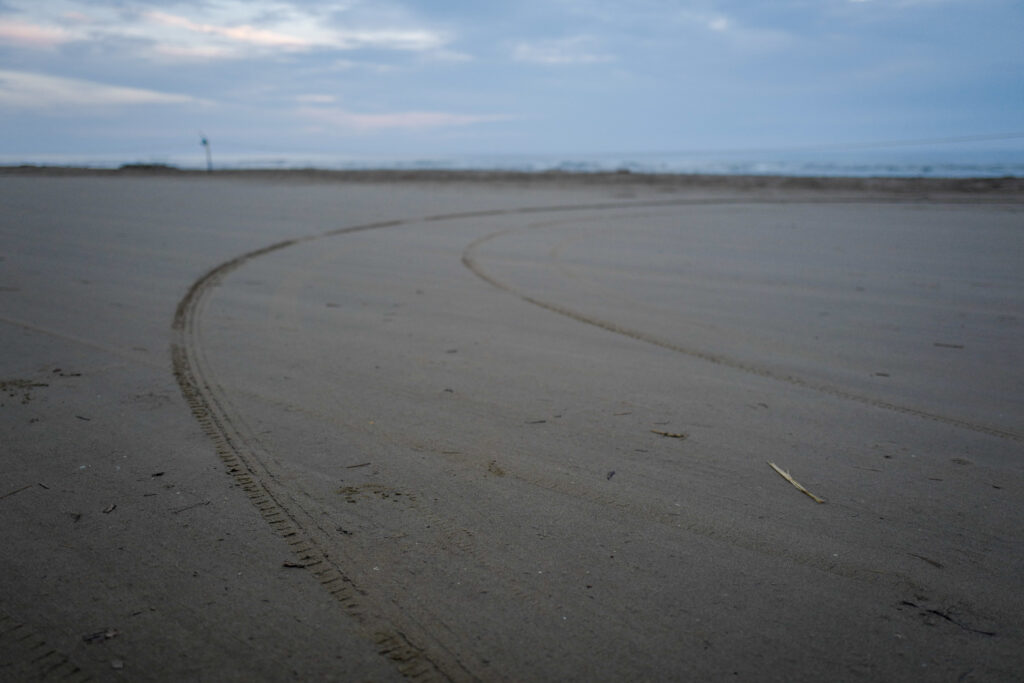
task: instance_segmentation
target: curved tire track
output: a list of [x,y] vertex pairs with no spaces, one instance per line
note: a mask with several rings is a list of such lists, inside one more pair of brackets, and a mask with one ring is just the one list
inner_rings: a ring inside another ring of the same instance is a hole
[[95,680],[91,674],[83,669],[65,653],[53,647],[42,638],[27,624],[14,618],[0,609],[0,678],[7,680],[38,681],[42,683],[61,681],[68,683],[85,683]]
[[462,264],[484,281],[499,289],[515,296],[525,302],[582,323],[710,363],[828,395],[837,398],[940,423],[1004,439],[1024,442],[1024,435],[1011,431],[962,419],[921,410],[850,391],[827,384],[817,383],[795,375],[784,374],[725,355],[681,345],[635,329],[580,312],[549,300],[537,298],[499,280],[486,271],[476,257],[476,251],[483,244],[515,230],[505,229],[481,237],[469,244],[462,253]]
[[[300,563],[312,573],[377,646],[379,653],[393,661],[401,674],[420,681],[472,679],[463,664],[439,642],[388,607],[388,601],[367,599],[367,595],[327,553],[327,533],[319,526],[314,515],[282,484],[274,460],[233,408],[205,362],[199,327],[203,305],[210,291],[230,273],[253,259],[299,244],[335,236],[416,223],[517,214],[615,208],[636,204],[624,202],[487,210],[369,223],[281,241],[243,254],[219,264],[194,281],[176,307],[172,325],[171,361],[174,375],[194,417],[212,442],[224,465],[272,529],[287,542]],[[694,203],[690,200],[665,200],[650,203],[659,206]]]
[[219,265],[194,282],[178,306],[173,321],[172,365],[175,377],[194,416],[213,444],[225,466],[272,529],[285,540],[302,566],[311,572],[376,645],[380,654],[391,659],[405,677],[426,681],[463,679],[468,674],[456,660],[437,648],[429,656],[424,648],[425,634],[408,634],[396,626],[398,619],[378,604],[372,609],[367,605],[366,592],[354,584],[341,565],[328,555],[325,534],[313,517],[280,481],[274,461],[228,403],[224,393],[207,367],[200,342],[199,321],[202,305],[209,291],[229,273],[254,258],[323,236],[392,226],[398,222],[383,222],[334,231],[325,235],[287,240],[249,252]]
[[[378,652],[392,660],[402,675],[418,680],[465,680],[473,677],[459,659],[432,636],[408,622],[387,600],[374,600],[346,574],[344,568],[327,553],[328,533],[319,526],[315,515],[282,483],[274,460],[231,405],[205,360],[199,331],[203,305],[211,290],[228,274],[256,258],[303,243],[346,234],[415,224],[497,216],[697,205],[815,203],[907,203],[899,200],[866,197],[859,200],[809,199],[785,200],[740,198],[643,200],[482,210],[369,223],[286,240],[253,250],[217,265],[193,282],[178,304],[173,319],[171,353],[173,373],[194,417],[212,442],[226,468],[273,530],[287,542],[297,559],[309,570],[378,647]],[[492,277],[474,257],[478,246],[510,231],[502,230],[472,241],[462,253],[462,263],[482,280],[531,304],[582,323],[715,364],[852,401],[1011,440],[1024,441],[1020,434],[895,404],[761,368],[732,358],[683,346],[528,295]]]

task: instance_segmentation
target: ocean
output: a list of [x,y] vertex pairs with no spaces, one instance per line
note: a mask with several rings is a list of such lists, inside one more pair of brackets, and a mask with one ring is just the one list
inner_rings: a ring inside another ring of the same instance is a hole
[[[761,175],[851,177],[927,177],[931,178],[1002,177],[1024,177],[1024,145],[1016,141],[1004,148],[952,149],[948,147],[897,149],[689,152],[661,152],[566,154],[477,154],[406,157],[307,153],[276,153],[220,152],[213,147],[214,169],[301,169],[356,170],[379,169],[404,170],[483,170],[537,172],[557,171],[582,173],[612,172],[686,174]],[[164,164],[184,169],[206,168],[206,158],[200,150],[193,154],[150,155],[145,154],[0,156],[0,164],[7,166],[25,164],[114,168],[127,164]]]

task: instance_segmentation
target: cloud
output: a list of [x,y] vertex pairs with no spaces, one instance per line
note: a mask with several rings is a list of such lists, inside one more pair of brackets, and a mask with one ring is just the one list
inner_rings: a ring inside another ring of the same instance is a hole
[[707,26],[712,30],[721,32],[729,30],[731,26],[731,22],[727,17],[721,16],[717,16],[707,20]]
[[779,48],[791,43],[793,38],[789,33],[778,29],[749,26],[725,14],[686,9],[676,12],[675,19],[681,24],[707,33],[741,50],[770,50]]
[[71,34],[63,28],[12,19],[0,19],[0,40],[7,41],[19,45],[40,48],[54,47],[71,39]]
[[50,110],[74,107],[77,115],[81,108],[157,104],[190,104],[207,102],[190,96],[144,89],[116,86],[90,81],[12,70],[0,70],[0,108],[38,110]]
[[433,50],[425,54],[426,58],[434,62],[457,63],[464,63],[476,60],[472,55],[458,51],[446,49]]
[[593,49],[594,39],[584,36],[576,36],[561,39],[538,42],[521,42],[514,46],[512,55],[514,60],[529,63],[555,65],[588,64],[601,63],[615,61],[615,56],[600,52]]
[[150,54],[175,58],[235,59],[264,54],[308,52],[314,50],[340,50],[377,49],[419,52],[444,51],[451,38],[444,33],[418,24],[407,16],[353,13],[356,3],[306,3],[271,0],[207,0],[203,2],[169,4],[76,0],[54,0],[50,2],[13,0],[9,3],[16,15],[0,19],[0,38],[19,45],[41,47],[76,41],[100,44],[127,39],[135,45],[146,45]]
[[156,10],[146,12],[145,17],[150,21],[170,27],[184,29],[185,31],[225,38],[232,41],[259,46],[274,47],[288,49],[308,49],[317,44],[316,37],[293,35],[274,30],[262,29],[246,24],[231,26],[220,26],[213,24],[197,22],[182,16],[175,15]]
[[213,45],[181,45],[159,44],[152,48],[155,54],[173,59],[189,60],[190,59],[199,60],[222,59],[231,58],[239,56],[237,52],[228,47]]
[[447,43],[447,39],[437,33],[428,30],[414,29],[369,29],[367,30],[339,30],[334,33],[335,41],[332,45],[340,49],[375,48],[398,50],[422,51],[438,49]]
[[330,48],[345,50],[372,48],[419,51],[439,48],[445,44],[445,39],[437,33],[422,29],[387,28],[383,29],[333,29],[323,28],[308,16],[302,16],[290,21],[279,21],[271,28],[261,28],[248,23],[224,25],[195,21],[186,17],[155,10],[146,13],[145,17],[152,22],[176,29],[181,29],[187,34],[198,34],[232,43],[264,48],[274,48],[289,51],[304,51],[316,48]]
[[341,108],[321,108],[305,107],[298,110],[299,115],[309,120],[344,130],[362,132],[389,130],[418,130],[443,127],[462,126],[506,120],[510,117],[499,115],[481,115],[444,112],[416,111],[368,114],[351,112]]
[[329,71],[344,72],[358,70],[368,71],[382,74],[399,70],[399,67],[392,64],[344,59],[337,59],[322,67]]

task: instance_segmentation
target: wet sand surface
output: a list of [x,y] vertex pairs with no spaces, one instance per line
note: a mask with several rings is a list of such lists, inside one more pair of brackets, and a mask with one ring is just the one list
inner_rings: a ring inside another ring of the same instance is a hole
[[[322,177],[316,174],[46,176],[25,172],[0,175],[0,430],[0,558],[0,677],[82,680],[612,680],[655,679],[1020,680],[1024,615],[1024,193],[1013,187],[968,193],[947,185],[866,183],[862,186],[561,177]],[[773,462],[825,503],[816,503],[771,468]]]

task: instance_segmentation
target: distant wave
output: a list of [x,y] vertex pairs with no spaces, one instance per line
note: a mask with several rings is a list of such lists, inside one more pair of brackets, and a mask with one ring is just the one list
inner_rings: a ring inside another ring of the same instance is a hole
[[[301,154],[241,154],[214,156],[214,166],[223,169],[294,169],[313,168],[333,170],[482,170],[536,172],[556,171],[578,173],[617,172],[672,174],[757,175],[848,177],[927,177],[931,178],[1008,177],[1024,177],[1024,152],[1011,155],[975,154],[963,160],[952,156],[927,159],[884,158],[859,155],[855,158],[823,155],[816,159],[716,158],[646,153],[635,155],[582,155],[578,157],[562,157],[539,155],[480,155],[407,159],[376,157],[349,157]],[[23,158],[0,155],[0,165],[32,164],[116,168],[127,163],[165,164],[188,169],[205,169],[205,158],[198,156],[157,156],[136,158],[82,157],[67,155],[42,155]]]
[[263,157],[250,159],[224,160],[223,168],[319,168],[345,170],[389,169],[394,170],[496,170],[500,171],[589,173],[627,171],[633,173],[678,174],[762,175],[851,177],[933,177],[937,178],[996,177],[1024,177],[1024,160],[1017,162],[967,162],[875,161],[725,160],[648,159],[614,158],[557,159],[538,157],[490,157],[432,158],[408,160],[390,159],[342,160]]

